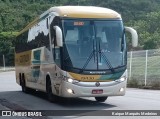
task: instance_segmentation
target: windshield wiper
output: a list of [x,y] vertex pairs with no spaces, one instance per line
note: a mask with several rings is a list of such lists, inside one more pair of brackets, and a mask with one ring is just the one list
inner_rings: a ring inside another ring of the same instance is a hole
[[84,65],[80,71],[79,73],[82,73],[92,58],[94,56],[95,52],[94,50],[93,50],[90,55],[86,61]]
[[[82,73],[92,58],[94,55],[94,63],[96,60],[96,54],[95,56],[96,52],[95,45],[97,44],[94,43],[95,39],[95,35],[94,37],[95,33],[94,35],[92,34],[93,48],[93,50],[86,61],[84,65],[80,71],[80,73]],[[93,29],[91,30],[95,31],[94,24],[94,22],[92,21],[90,21],[90,25],[91,24]],[[98,57],[97,58],[98,60]]]
[[102,52],[101,48],[100,39],[98,39],[99,49],[99,51],[98,51],[100,55],[100,63],[101,61],[101,55],[102,57],[107,65],[108,65],[109,69],[109,71],[110,69],[113,74],[115,71],[113,67],[108,59],[104,53],[105,52]]
[[100,51],[100,54],[103,56],[101,57],[105,59],[104,60],[108,66],[109,68],[112,72],[113,74],[115,71],[110,62],[103,52]]
[[[108,59],[102,51],[101,49],[100,40],[98,40],[98,43],[99,47],[98,52],[94,49],[93,50],[86,61],[83,67],[80,71],[80,73],[82,73],[92,58],[94,55],[94,62],[95,60],[95,55],[96,51],[97,53],[101,54],[99,55],[100,57],[100,63],[101,61],[101,55],[102,57],[107,65],[108,65],[109,69],[109,71],[110,69],[113,74],[115,71],[113,67]],[[93,49],[94,47],[94,40],[93,42]],[[98,57],[97,58],[98,60]],[[97,65],[98,65],[98,64],[97,63]]]
[[86,61],[84,65],[80,71],[79,73],[82,73],[92,58],[94,55],[94,63],[96,59],[95,57],[95,53],[96,51],[94,47],[95,46],[94,42],[94,38],[92,39],[93,41],[93,50]]

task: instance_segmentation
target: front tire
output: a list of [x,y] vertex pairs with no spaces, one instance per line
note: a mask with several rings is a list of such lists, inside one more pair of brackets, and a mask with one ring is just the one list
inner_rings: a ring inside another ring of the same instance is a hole
[[105,102],[108,97],[95,97],[96,101],[99,102]]
[[57,96],[53,95],[52,91],[52,87],[51,82],[52,81],[48,80],[47,83],[46,87],[47,86],[46,88],[48,100],[51,102],[56,102],[57,100]]

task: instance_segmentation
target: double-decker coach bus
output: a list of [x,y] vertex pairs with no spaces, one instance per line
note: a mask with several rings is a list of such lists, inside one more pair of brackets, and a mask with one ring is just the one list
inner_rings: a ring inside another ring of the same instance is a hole
[[15,54],[16,77],[16,81],[22,88],[22,92],[28,92],[32,89],[41,91],[46,92],[48,97],[49,101],[56,101],[58,97],[95,97],[96,101],[103,102],[107,99],[108,96],[121,96],[125,94],[127,78],[127,53],[125,35],[125,31],[129,31],[131,33],[133,46],[137,46],[137,34],[135,30],[129,27],[124,27],[122,19],[120,14],[110,9],[98,7],[88,6],[60,6],[58,7],[52,7],[37,18],[27,26],[18,34],[16,39]]

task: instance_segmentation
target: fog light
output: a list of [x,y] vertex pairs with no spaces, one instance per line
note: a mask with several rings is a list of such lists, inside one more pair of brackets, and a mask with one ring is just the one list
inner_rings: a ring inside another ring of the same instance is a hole
[[75,92],[71,89],[67,89],[67,92],[71,94],[73,94]]
[[123,92],[124,90],[124,88],[120,88],[120,90],[118,91]]

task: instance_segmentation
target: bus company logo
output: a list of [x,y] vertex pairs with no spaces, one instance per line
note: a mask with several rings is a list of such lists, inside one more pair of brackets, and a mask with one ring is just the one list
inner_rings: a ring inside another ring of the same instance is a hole
[[99,84],[101,83],[97,82],[95,84],[97,87],[101,85]]
[[107,72],[102,71],[104,72],[88,72],[91,74],[105,74]]
[[2,116],[11,116],[11,111],[2,111]]

